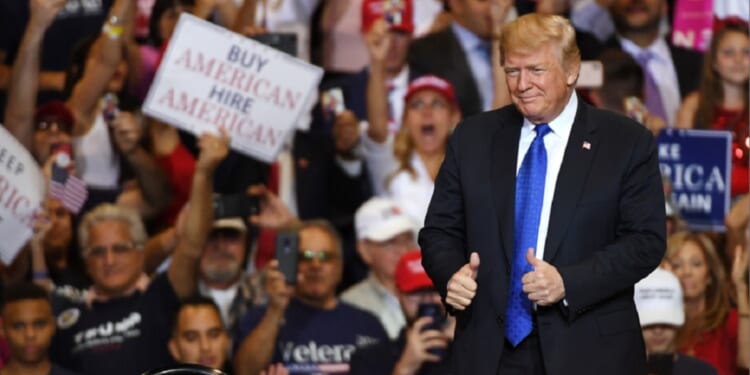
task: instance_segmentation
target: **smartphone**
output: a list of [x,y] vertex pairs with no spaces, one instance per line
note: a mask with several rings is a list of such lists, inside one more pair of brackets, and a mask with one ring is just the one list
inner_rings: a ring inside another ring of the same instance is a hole
[[276,242],[275,255],[279,265],[279,269],[284,276],[286,283],[291,285],[296,284],[297,279],[298,247],[298,236],[296,231],[279,231],[276,235]]
[[[418,318],[428,316],[432,318],[432,322],[423,327],[423,331],[430,330],[442,330],[444,327],[445,321],[443,312],[439,304],[435,303],[420,303],[418,306]],[[443,357],[445,353],[445,349],[441,348],[430,348],[427,352],[438,356]]]
[[60,142],[54,143],[50,146],[50,156],[54,156],[56,165],[61,168],[66,169],[70,172],[72,168],[73,164],[73,155],[72,144],[67,142]]
[[119,112],[119,100],[116,95],[111,93],[107,93],[103,99],[104,103],[103,104],[102,114],[104,119],[107,124],[111,124]]
[[646,107],[638,97],[630,96],[623,99],[624,101],[624,106],[627,116],[640,123],[643,125],[648,111]]
[[648,367],[648,374],[653,375],[673,375],[674,359],[674,353],[653,353],[648,356],[647,369]]
[[252,37],[252,39],[275,49],[279,50],[292,56],[297,56],[297,34],[293,33],[264,33]]
[[590,60],[588,61],[582,61],[581,63],[578,80],[576,86],[578,88],[600,88],[603,84],[603,66],[601,62],[597,60]]
[[321,100],[320,100],[323,111],[324,116],[327,121],[334,121],[337,115],[345,110],[345,106],[343,93],[341,88],[336,87],[326,90],[321,93]]
[[239,194],[218,194],[214,195],[213,203],[214,217],[216,219],[235,217],[239,217],[245,219],[249,216],[256,215],[260,212],[260,201],[258,197],[254,197],[241,193]]

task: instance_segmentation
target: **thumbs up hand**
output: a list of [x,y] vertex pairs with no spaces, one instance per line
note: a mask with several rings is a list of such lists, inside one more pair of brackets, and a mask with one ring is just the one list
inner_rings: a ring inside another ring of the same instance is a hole
[[556,268],[543,260],[535,257],[533,248],[529,248],[526,255],[526,260],[532,266],[533,271],[527,273],[522,277],[523,291],[527,294],[530,301],[541,306],[547,306],[557,303],[565,297],[565,290],[562,278]]
[[477,278],[480,261],[478,253],[473,252],[470,257],[470,261],[455,273],[448,282],[447,289],[446,303],[456,309],[461,311],[466,309],[470,304],[476,293],[477,287],[476,278]]

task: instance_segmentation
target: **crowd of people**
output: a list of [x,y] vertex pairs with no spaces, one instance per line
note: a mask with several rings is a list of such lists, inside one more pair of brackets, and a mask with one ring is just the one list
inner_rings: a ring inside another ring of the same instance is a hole
[[[692,231],[670,198],[669,176],[664,176],[666,244],[660,266],[635,286],[634,296],[651,374],[737,374],[750,368],[749,238],[750,44],[748,14],[715,20],[713,39],[704,53],[674,45],[669,37],[674,1],[657,0],[0,0],[0,122],[40,165],[47,191],[61,168],[85,182],[87,199],[79,210],[72,209],[61,197],[47,194],[34,223],[33,236],[10,264],[0,266],[2,286],[0,338],[0,375],[133,375],[178,364],[197,364],[239,375],[328,374],[451,374],[455,332],[468,329],[466,315],[455,311],[445,293],[449,279],[429,278],[445,264],[435,263],[435,254],[420,254],[421,229],[443,221],[492,233],[504,231],[498,202],[479,199],[515,160],[494,164],[487,161],[506,154],[467,144],[468,134],[478,135],[477,115],[490,110],[506,122],[502,107],[521,106],[514,96],[526,86],[544,87],[549,66],[510,68],[527,57],[501,52],[525,41],[506,26],[528,13],[564,15],[574,28],[578,59],[601,61],[602,85],[575,89],[567,108],[588,105],[625,115],[648,128],[649,142],[670,127],[731,132],[731,207],[722,232]],[[269,32],[293,35],[295,57],[324,69],[318,103],[286,143],[273,163],[262,162],[231,148],[226,130],[196,135],[143,113],[141,108],[182,13],[188,13],[254,39]],[[623,236],[631,229],[609,228],[600,221],[590,227],[592,240]],[[462,209],[493,213],[489,218],[463,216],[438,199],[461,196]],[[461,152],[487,158],[469,168],[443,162]],[[295,253],[292,277],[278,250],[292,237]],[[476,279],[480,261],[463,242],[468,278]],[[441,196],[433,199],[437,181],[461,181],[476,173],[475,186],[442,185]],[[589,197],[591,212],[622,203]],[[478,346],[504,345],[488,330]],[[533,130],[521,130],[522,144],[530,148]],[[568,285],[568,303],[577,308],[575,285]],[[565,151],[564,142],[556,153],[558,170]],[[622,322],[601,332],[626,331]],[[480,281],[505,277],[480,272]],[[567,68],[568,56],[555,56]],[[596,324],[619,323],[601,317]],[[633,211],[640,200],[617,214]],[[547,309],[543,298],[533,308]],[[586,320],[586,308],[574,314]],[[551,89],[542,96],[562,96]],[[507,146],[515,153],[515,137]],[[601,125],[617,128],[619,121]]]

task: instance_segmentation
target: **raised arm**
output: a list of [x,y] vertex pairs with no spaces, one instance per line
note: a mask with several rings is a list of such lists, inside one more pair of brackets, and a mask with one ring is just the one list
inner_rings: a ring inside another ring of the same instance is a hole
[[89,53],[89,57],[85,63],[84,72],[80,81],[76,83],[67,102],[69,109],[73,112],[75,119],[73,135],[79,136],[87,133],[93,122],[98,101],[105,92],[108,84],[118,65],[122,61],[125,48],[124,42],[132,32],[135,10],[135,0],[116,0],[110,11],[101,33],[92,46]]
[[183,298],[193,294],[197,287],[197,265],[213,221],[213,213],[212,200],[213,188],[212,183],[214,170],[228,153],[229,140],[225,133],[221,137],[205,134],[200,137],[199,142],[200,153],[193,178],[185,221],[184,230],[180,229],[181,234],[168,271],[168,278],[178,297]]
[[244,0],[242,4],[237,13],[234,24],[232,26],[232,30],[241,34],[245,28],[255,26],[256,11],[257,5],[257,0]]
[[367,113],[369,125],[367,132],[369,137],[377,143],[385,143],[388,137],[388,100],[386,88],[386,73],[385,62],[391,43],[388,27],[387,23],[382,19],[375,22],[368,33],[365,36],[365,40],[371,59],[371,66],[367,89]]
[[31,149],[33,134],[33,122],[40,72],[40,61],[41,47],[44,34],[66,2],[65,0],[30,0],[30,18],[14,63],[10,77],[10,84],[4,122],[6,127],[27,149]]

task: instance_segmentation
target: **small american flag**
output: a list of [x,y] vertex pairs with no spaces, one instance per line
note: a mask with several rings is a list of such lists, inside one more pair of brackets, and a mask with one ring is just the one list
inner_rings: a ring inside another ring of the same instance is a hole
[[63,206],[76,215],[87,200],[88,194],[85,182],[78,177],[69,173],[66,169],[59,166],[55,163],[52,168],[52,177],[50,187],[50,196],[58,199],[62,202]]
[[586,141],[584,141],[582,145],[582,148],[586,150],[590,150],[591,148],[591,143],[590,143]]

